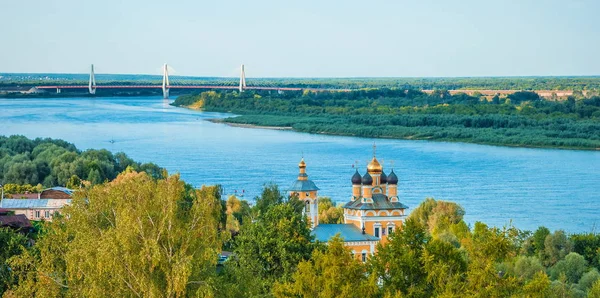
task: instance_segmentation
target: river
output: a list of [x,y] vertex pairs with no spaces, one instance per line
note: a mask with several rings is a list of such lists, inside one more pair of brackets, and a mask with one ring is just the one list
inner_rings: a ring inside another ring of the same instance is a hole
[[399,178],[399,192],[403,203],[414,209],[426,197],[457,202],[466,210],[465,220],[470,224],[480,220],[490,225],[503,226],[511,222],[520,229],[534,230],[540,225],[569,232],[590,232],[600,223],[598,208],[600,200],[600,152],[541,149],[513,148],[456,143],[362,138],[306,134],[289,131],[233,127],[204,120],[231,116],[223,113],[200,112],[169,106],[169,102],[157,97],[104,98],[0,99],[0,135],[20,134],[29,137],[49,137],[63,139],[73,143],[80,149],[105,148],[114,152],[122,151],[137,161],[154,162],[174,173],[178,172],[186,182],[199,186],[203,184],[221,184],[227,194],[243,192],[248,200],[259,194],[264,184],[272,182],[285,189],[295,180],[298,170],[297,165],[303,154],[307,164],[307,173],[320,189],[319,195],[332,197],[336,202],[346,202],[351,196],[350,178],[354,172],[353,165],[358,160],[360,172],[364,174],[367,162],[372,156],[372,144],[376,142],[378,159],[383,160],[385,171],[389,173],[392,163]]

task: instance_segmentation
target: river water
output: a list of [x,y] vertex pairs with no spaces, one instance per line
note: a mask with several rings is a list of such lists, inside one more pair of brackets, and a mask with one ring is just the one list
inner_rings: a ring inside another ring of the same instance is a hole
[[350,178],[354,172],[353,165],[358,160],[360,172],[364,174],[367,162],[372,156],[372,144],[376,142],[378,159],[383,160],[386,173],[393,165],[399,177],[399,192],[403,203],[414,209],[426,196],[457,202],[466,210],[465,220],[469,223],[482,221],[490,225],[501,226],[511,223],[519,228],[533,230],[542,225],[552,229],[563,229],[569,232],[590,232],[600,223],[600,152],[540,149],[512,148],[457,143],[377,139],[316,135],[276,130],[243,128],[214,123],[204,120],[231,116],[223,113],[200,112],[169,106],[169,102],[157,97],[118,98],[106,98],[0,99],[0,135],[20,134],[29,137],[49,137],[63,139],[73,143],[80,149],[105,148],[114,152],[123,151],[136,161],[154,162],[173,173],[178,172],[186,182],[199,186],[203,184],[221,184],[227,194],[243,192],[248,200],[259,194],[264,184],[272,182],[285,189],[295,180],[298,170],[297,165],[303,154],[307,164],[307,173],[320,189],[320,195],[332,197],[337,202],[346,202],[351,194]]

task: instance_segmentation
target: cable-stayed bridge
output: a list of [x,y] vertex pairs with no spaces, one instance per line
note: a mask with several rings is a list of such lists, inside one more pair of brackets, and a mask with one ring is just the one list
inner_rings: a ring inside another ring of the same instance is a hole
[[169,76],[168,65],[165,63],[162,68],[162,84],[154,84],[150,83],[144,84],[120,84],[116,82],[112,82],[104,84],[101,83],[97,84],[93,63],[91,66],[89,77],[89,81],[87,85],[69,85],[65,84],[45,85],[36,86],[37,89],[48,90],[55,90],[59,94],[64,89],[87,89],[90,94],[95,94],[97,89],[162,89],[164,99],[169,97],[170,89],[216,89],[237,90],[242,93],[245,90],[265,90],[288,91],[299,91],[306,90],[318,92],[321,91],[350,91],[350,89],[314,88],[306,88],[278,86],[272,84],[260,85],[256,84],[252,85],[247,85],[244,65],[242,64],[240,68],[239,83],[229,80],[215,81],[215,83],[206,84],[202,84],[186,82],[171,82]]

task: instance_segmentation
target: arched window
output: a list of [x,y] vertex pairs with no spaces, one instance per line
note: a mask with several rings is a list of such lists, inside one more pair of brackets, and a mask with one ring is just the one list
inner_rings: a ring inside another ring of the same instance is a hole
[[305,203],[305,212],[310,212],[310,203],[311,202],[307,201]]

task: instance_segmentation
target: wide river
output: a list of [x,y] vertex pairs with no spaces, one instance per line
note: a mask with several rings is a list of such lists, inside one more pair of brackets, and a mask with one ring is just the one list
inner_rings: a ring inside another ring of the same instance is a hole
[[590,232],[600,223],[600,152],[499,147],[456,143],[377,139],[316,135],[286,131],[234,127],[210,122],[205,119],[226,117],[230,114],[201,112],[168,106],[169,102],[157,97],[117,98],[0,99],[0,135],[20,134],[29,137],[48,137],[64,139],[77,145],[79,149],[104,148],[114,152],[123,151],[137,161],[154,162],[168,169],[170,173],[180,173],[184,180],[196,186],[221,184],[227,194],[244,193],[246,198],[251,199],[259,194],[264,184],[272,182],[285,189],[297,178],[297,165],[303,154],[307,164],[307,173],[320,189],[320,196],[328,196],[341,203],[349,200],[351,193],[350,178],[354,172],[353,165],[357,160],[360,172],[364,174],[367,162],[372,156],[372,144],[376,141],[378,158],[384,161],[384,169],[388,173],[392,164],[399,177],[399,192],[403,203],[414,209],[426,197],[457,202],[466,210],[465,218],[469,224],[479,221],[498,226],[513,224],[519,228],[533,230],[542,225],[552,229],[563,229],[569,232]]

